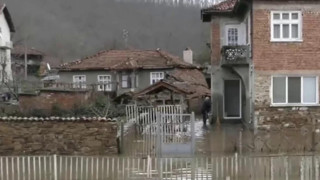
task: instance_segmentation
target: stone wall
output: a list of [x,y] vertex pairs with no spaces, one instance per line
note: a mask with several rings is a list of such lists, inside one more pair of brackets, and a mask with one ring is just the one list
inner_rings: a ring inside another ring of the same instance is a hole
[[[282,72],[255,72],[255,79],[254,83],[255,87],[255,99],[254,103],[255,109],[255,117],[257,121],[259,126],[264,125],[280,125],[285,126],[300,127],[309,124],[320,122],[320,106],[300,106],[294,107],[296,106],[277,107],[271,106],[271,96],[270,92],[271,88],[271,80],[272,74],[282,74]],[[290,72],[292,73],[303,74],[303,72]]]
[[20,94],[19,97],[19,107],[21,112],[25,114],[31,113],[32,111],[37,110],[42,110],[49,113],[54,105],[58,105],[61,109],[67,110],[71,110],[76,105],[80,105],[88,103],[91,99],[91,93],[88,91],[73,91],[53,90],[42,90],[37,94],[33,95],[27,94]]
[[15,121],[9,120],[11,121],[0,120],[0,155],[50,155],[54,154],[63,155],[110,155],[118,153],[117,144],[117,123],[114,121],[86,121],[82,120],[68,121],[58,121],[54,120],[46,121],[33,121],[25,120]]

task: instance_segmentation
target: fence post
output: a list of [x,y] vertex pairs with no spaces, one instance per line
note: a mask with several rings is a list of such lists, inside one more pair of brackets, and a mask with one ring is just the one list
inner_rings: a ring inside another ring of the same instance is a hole
[[315,180],[319,180],[319,161],[317,157],[312,157],[315,158]]
[[156,129],[157,133],[157,146],[156,144],[157,152],[156,150],[157,154],[157,158],[158,156],[160,159],[161,155],[162,147],[161,149],[162,143],[161,138],[162,134],[161,131],[161,115],[157,110],[156,112],[156,119],[157,125]]
[[152,160],[150,156],[151,155],[148,155],[147,160],[147,178],[151,178],[152,166]]
[[57,155],[55,154],[53,155],[54,161],[54,170],[53,177],[54,175],[54,180],[58,180],[57,166]]
[[300,163],[300,180],[304,180],[304,164],[305,166],[304,161],[304,157],[302,157]]
[[192,147],[191,151],[193,155],[195,152],[195,114],[196,113],[192,112],[191,117],[191,147],[192,145],[191,149]]
[[242,128],[239,133],[239,154],[242,155]]
[[194,157],[191,159],[191,179],[194,180],[195,180],[196,166],[195,164],[196,160]]
[[271,157],[270,160],[270,180],[274,180],[274,172],[273,161],[273,157]]
[[238,178],[238,155],[239,154],[235,153],[235,158],[234,156],[235,160],[235,176],[237,180]]
[[120,153],[123,154],[124,150],[124,123],[121,119],[120,124]]

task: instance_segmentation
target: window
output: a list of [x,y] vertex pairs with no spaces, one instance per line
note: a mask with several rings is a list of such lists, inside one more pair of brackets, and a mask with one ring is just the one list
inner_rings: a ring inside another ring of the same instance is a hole
[[121,83],[122,81],[121,85],[122,83],[122,88],[131,88],[131,77],[127,74],[123,74],[121,78],[122,79]]
[[302,17],[301,12],[297,11],[293,12],[285,12],[287,11],[282,12],[274,11],[275,12],[271,12],[271,41],[301,41],[302,39]]
[[164,79],[164,73],[162,72],[151,72],[150,77],[150,83],[153,84],[154,84],[159,81],[163,79]]
[[225,27],[225,42],[224,44],[228,46],[246,45],[247,43],[247,30],[245,22],[240,24],[226,24]]
[[111,91],[112,89],[111,79],[111,75],[98,75],[98,91]]
[[275,104],[286,104],[290,105],[301,104],[318,104],[318,78],[313,76],[280,76],[278,77],[273,77],[272,80],[272,103]]
[[228,45],[230,46],[234,46],[238,45],[238,28],[228,28],[228,32],[226,33],[228,33],[227,38],[228,36]]
[[84,75],[74,75],[73,78],[73,88],[81,88],[85,89],[86,87],[86,76]]

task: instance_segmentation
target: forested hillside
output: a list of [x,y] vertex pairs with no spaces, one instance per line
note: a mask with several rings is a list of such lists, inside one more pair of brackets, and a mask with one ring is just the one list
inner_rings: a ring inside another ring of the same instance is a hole
[[[200,12],[200,5],[193,3],[186,3],[187,0],[183,1],[173,0],[174,4],[162,3],[159,0],[155,3],[138,0],[61,0],[2,0],[6,3],[13,18],[17,31],[14,36],[14,43],[25,43],[30,47],[34,47],[66,60],[77,58],[91,54],[103,49],[107,49],[124,48],[125,44],[123,33],[124,28],[128,33],[127,43],[130,48],[150,49],[161,48],[180,56],[182,55],[182,50],[186,47],[191,47],[197,56],[208,50],[205,43],[209,41],[209,24],[201,23]],[[207,3],[207,1],[201,1]]]

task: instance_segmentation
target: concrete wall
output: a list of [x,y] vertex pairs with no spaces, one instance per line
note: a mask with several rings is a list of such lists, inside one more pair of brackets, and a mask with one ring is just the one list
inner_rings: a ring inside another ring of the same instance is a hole
[[234,122],[231,120],[224,120],[224,111],[223,107],[224,105],[223,101],[224,95],[224,80],[228,80],[239,79],[241,80],[242,88],[242,95],[241,93],[242,99],[242,118],[241,120],[246,123],[250,123],[250,106],[249,79],[249,67],[238,67],[237,70],[238,72],[230,70],[231,69],[220,67],[214,67],[213,69],[212,80],[212,110],[214,117],[213,117],[215,121],[217,117],[218,118],[224,122]]
[[54,154],[69,155],[106,155],[117,154],[118,151],[116,138],[117,134],[117,126],[116,122],[98,121],[75,121],[71,122],[65,121],[6,121],[0,120],[0,155],[50,155]]
[[[86,83],[89,84],[97,84],[98,82],[98,75],[111,75],[112,82],[116,82],[117,81],[116,72],[114,71],[82,71],[76,72],[71,71],[73,72],[59,72],[59,76],[60,76],[59,82],[68,83],[73,83],[73,76],[76,75],[86,75]],[[116,84],[112,84],[112,91],[115,91],[117,87],[117,85]]]
[[19,104],[20,112],[26,114],[28,114],[36,110],[44,110],[44,112],[49,113],[50,113],[53,106],[55,105],[59,105],[59,107],[65,110],[69,110],[73,109],[75,105],[83,105],[88,104],[91,100],[91,93],[87,91],[39,91],[41,92],[37,95],[31,95],[23,94],[19,95]]
[[[224,94],[224,80],[233,79],[240,79],[242,84],[242,121],[246,123],[252,123],[251,114],[252,113],[251,108],[252,103],[250,86],[252,77],[250,71],[250,65],[242,66],[222,67],[220,63],[222,58],[221,53],[221,48],[227,44],[226,35],[226,26],[234,24],[239,24],[244,31],[240,35],[244,36],[246,43],[243,45],[250,44],[250,38],[246,37],[250,34],[251,29],[245,29],[250,21],[246,19],[250,17],[250,13],[247,13],[244,19],[240,19],[233,17],[213,17],[211,24],[211,46],[212,54],[211,52],[212,71],[211,80],[212,100],[212,104],[213,120],[218,120],[225,122],[231,122],[231,120],[224,120],[223,100]],[[251,60],[248,61],[251,62]]]

